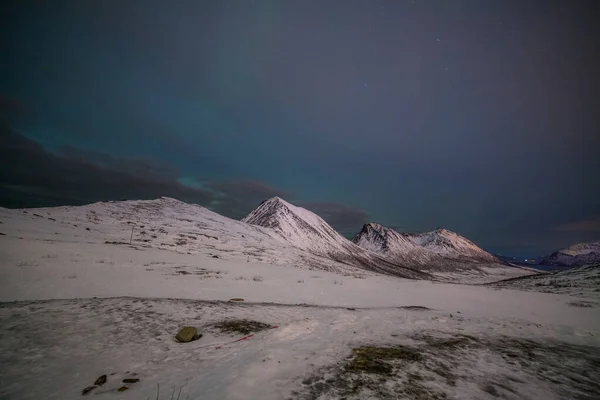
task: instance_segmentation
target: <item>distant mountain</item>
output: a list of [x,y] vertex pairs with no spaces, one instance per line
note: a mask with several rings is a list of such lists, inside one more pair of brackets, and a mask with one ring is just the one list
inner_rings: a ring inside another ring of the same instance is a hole
[[544,258],[538,263],[542,265],[561,266],[577,266],[588,265],[600,262],[600,242],[593,242],[591,243],[586,243],[576,244],[557,251]]
[[241,221],[243,222],[269,229],[281,241],[315,255],[321,255],[336,261],[373,271],[409,278],[432,279],[430,275],[424,273],[393,262],[377,254],[364,249],[358,246],[342,236],[320,217],[312,212],[300,207],[295,206],[278,197],[274,197],[264,201],[254,210]]
[[402,233],[375,223],[370,223],[363,226],[362,231],[351,240],[362,248],[381,254],[393,262],[434,273],[473,273],[479,275],[497,274],[502,275],[521,274],[525,272],[518,267],[508,264],[482,249],[467,239],[446,229],[440,228],[430,232],[416,234]]

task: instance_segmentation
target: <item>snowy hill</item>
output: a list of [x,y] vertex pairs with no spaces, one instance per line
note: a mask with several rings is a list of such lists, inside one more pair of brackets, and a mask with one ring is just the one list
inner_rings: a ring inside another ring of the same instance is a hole
[[370,251],[363,249],[342,236],[321,218],[317,215],[303,208],[295,206],[278,197],[275,197],[264,201],[246,217],[241,221],[246,223],[262,227],[270,230],[282,241],[297,248],[302,249],[312,254],[322,255],[337,261],[352,265],[359,266],[368,270],[412,278],[431,279],[432,277],[415,270],[406,267],[401,264],[395,264]]
[[375,223],[370,223],[363,226],[362,231],[351,240],[363,248],[383,255],[392,261],[415,268],[436,273],[455,273],[462,274],[472,272],[478,275],[501,274],[514,275],[522,275],[529,272],[520,268],[508,265],[482,249],[467,239],[451,231],[441,228],[429,232],[417,234],[400,233],[394,230]]
[[600,242],[594,242],[590,243],[586,243],[576,244],[566,248],[557,251],[548,256],[543,258],[540,262],[541,265],[562,266],[579,266],[592,264],[600,262]]

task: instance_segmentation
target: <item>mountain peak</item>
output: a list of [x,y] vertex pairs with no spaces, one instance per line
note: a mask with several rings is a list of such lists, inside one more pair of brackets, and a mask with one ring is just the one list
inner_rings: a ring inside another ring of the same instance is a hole
[[262,201],[261,204],[264,203],[283,203],[290,204],[288,203],[280,197],[279,196],[275,196],[268,199]]
[[373,222],[369,222],[371,223],[364,224],[362,230],[362,232],[367,232],[372,230],[378,232],[382,232],[385,228],[381,225],[377,223]]
[[468,263],[481,261],[494,263],[499,262],[496,258],[483,250],[467,239],[445,228],[439,227],[433,231],[418,234],[402,233],[375,223],[365,224],[359,234],[352,239],[354,243],[365,249],[381,253],[404,262],[410,262],[430,268],[435,264],[448,264],[448,260],[463,260]]
[[298,247],[307,248],[326,248],[331,247],[334,243],[338,244],[348,242],[322,219],[312,212],[301,207],[295,206],[276,196],[264,201],[254,210],[243,219],[242,222],[273,229],[278,235],[288,242]]

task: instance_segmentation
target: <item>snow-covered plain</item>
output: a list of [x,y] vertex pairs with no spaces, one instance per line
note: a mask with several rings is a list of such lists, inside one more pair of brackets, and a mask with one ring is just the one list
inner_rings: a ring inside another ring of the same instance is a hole
[[[586,307],[573,305],[582,299],[569,295],[402,279],[323,260],[317,269],[306,255],[283,242],[275,246],[268,229],[240,223],[233,228],[217,214],[193,215],[205,212],[196,208],[172,217],[186,220],[175,226],[157,214],[141,222],[134,213],[123,219],[122,203],[107,203],[80,208],[43,209],[22,211],[0,209],[0,341],[0,399],[76,399],[99,375],[108,374],[108,382],[86,396],[96,399],[156,399],[176,398],[181,388],[181,399],[301,399],[418,398],[527,399],[596,398],[600,395],[600,305],[597,297],[585,297]],[[230,318],[261,321],[276,327],[256,333],[245,341],[233,342],[245,335],[221,333],[213,324]],[[402,348],[395,356],[368,361],[373,370],[352,369],[363,346]],[[174,334],[184,325],[196,326],[204,337],[185,345],[174,341]],[[116,390],[127,376],[141,379],[122,393]],[[208,218],[223,224],[223,231],[200,223]],[[129,220],[136,221],[132,245],[128,244],[131,231]],[[244,303],[229,302],[230,298],[244,298]],[[254,250],[251,243],[260,244],[261,251]],[[114,206],[114,214],[104,211]]]

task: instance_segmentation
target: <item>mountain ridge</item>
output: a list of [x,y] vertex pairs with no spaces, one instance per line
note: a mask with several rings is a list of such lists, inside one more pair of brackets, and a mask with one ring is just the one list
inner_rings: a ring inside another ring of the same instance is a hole
[[250,224],[270,229],[282,240],[295,247],[328,257],[339,262],[362,267],[368,270],[404,277],[430,279],[420,271],[391,261],[386,258],[368,251],[355,244],[338,233],[324,220],[316,214],[308,210],[290,203],[278,197],[273,197],[262,202],[241,221]]
[[369,223],[364,225],[362,230],[351,240],[362,248],[382,254],[390,259],[422,270],[443,271],[478,269],[478,264],[497,267],[502,266],[508,268],[508,264],[480,248],[476,244],[454,232],[444,228],[438,228],[430,232],[418,233],[401,233],[377,223]]
[[[442,263],[436,262],[445,258],[412,243],[413,250],[420,248],[421,260],[415,264],[413,257],[392,257],[374,249],[366,249],[342,236],[320,217],[309,210],[293,205],[278,197],[266,200],[241,221],[231,219],[201,206],[166,197],[152,200],[104,201],[81,206],[68,206],[28,209],[0,209],[4,233],[17,232],[19,223],[35,222],[32,226],[40,237],[56,240],[59,230],[86,242],[98,242],[110,245],[125,245],[140,249],[153,248],[181,253],[205,255],[214,258],[267,264],[292,265],[302,268],[330,271],[347,276],[365,276],[372,272],[402,278],[476,283],[511,277],[523,273],[515,269],[499,269],[473,268],[473,262],[466,267],[463,259]],[[424,245],[444,250],[443,243],[431,237],[417,237]],[[428,263],[443,268],[426,268]]]
[[559,266],[580,266],[600,263],[600,241],[595,242],[579,243],[556,251],[542,258],[539,263],[540,265]]

